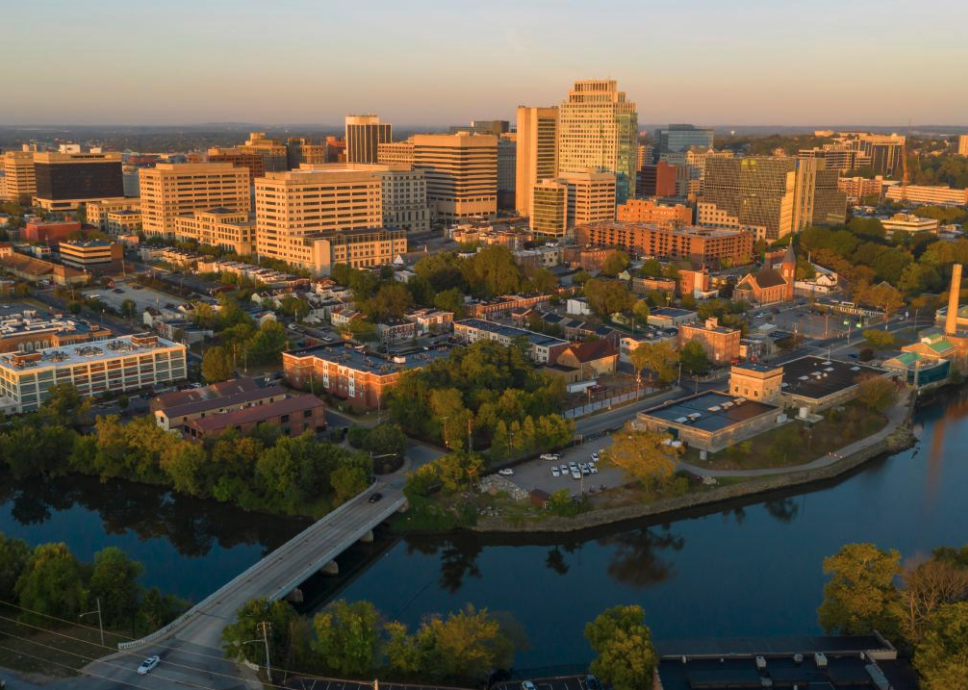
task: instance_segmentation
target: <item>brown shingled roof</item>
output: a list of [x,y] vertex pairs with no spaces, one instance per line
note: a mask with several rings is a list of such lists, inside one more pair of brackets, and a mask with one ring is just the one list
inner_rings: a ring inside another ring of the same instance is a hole
[[569,349],[580,363],[586,363],[598,360],[607,357],[617,355],[617,352],[612,344],[607,340],[602,339],[593,341],[587,341],[571,345]]
[[322,401],[314,395],[300,395],[271,403],[215,415],[208,417],[191,420],[188,425],[194,427],[203,434],[210,433],[217,433],[231,427],[252,423],[258,423],[274,417],[301,412],[323,405]]

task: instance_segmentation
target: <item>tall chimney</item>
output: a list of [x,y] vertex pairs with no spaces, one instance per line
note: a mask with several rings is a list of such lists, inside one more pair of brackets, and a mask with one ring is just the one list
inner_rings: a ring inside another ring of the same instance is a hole
[[952,268],[952,273],[948,305],[945,327],[945,333],[948,335],[955,335],[957,331],[957,325],[959,298],[961,286],[962,270],[962,265],[955,263]]

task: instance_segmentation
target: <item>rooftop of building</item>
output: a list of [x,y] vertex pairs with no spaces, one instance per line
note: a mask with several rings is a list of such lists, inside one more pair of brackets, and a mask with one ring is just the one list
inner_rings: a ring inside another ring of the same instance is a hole
[[174,405],[163,406],[157,409],[169,418],[200,413],[215,409],[244,404],[273,397],[283,397],[286,393],[286,389],[278,385],[262,388],[257,386],[251,389],[216,395]]
[[672,423],[685,424],[705,432],[716,433],[768,413],[781,410],[777,406],[715,391],[708,391],[677,400],[669,401],[659,406],[642,411],[641,415]]
[[60,243],[61,248],[67,247],[70,248],[79,248],[83,249],[88,248],[100,248],[112,246],[114,243],[105,239],[86,239],[84,240],[68,240]]
[[697,314],[695,311],[674,307],[660,307],[651,310],[649,315],[658,316],[664,316],[672,318],[682,318]]
[[810,355],[783,364],[783,393],[814,399],[820,399],[855,386],[861,377],[873,375],[880,375],[884,373],[881,369],[854,362],[846,362]]
[[28,353],[9,353],[0,355],[0,368],[17,371],[33,368],[58,367],[101,361],[125,356],[143,354],[161,348],[178,348],[184,351],[184,346],[151,334],[121,336],[95,343],[75,344]]
[[296,358],[313,357],[354,370],[381,375],[386,375],[400,371],[422,367],[437,359],[448,357],[451,348],[442,347],[404,355],[397,355],[390,357],[344,345],[320,345],[290,351],[284,354]]
[[607,340],[591,340],[573,344],[565,352],[571,352],[579,363],[587,363],[599,360],[604,358],[617,356],[617,352],[612,344]]
[[744,361],[731,366],[735,369],[747,370],[761,373],[765,373],[775,371],[782,369],[782,365],[769,365],[757,362]]
[[672,227],[660,224],[629,221],[619,221],[602,221],[588,224],[584,227],[592,228],[615,227],[625,228],[629,227],[666,233],[707,238],[711,239],[737,237],[748,233],[737,229],[715,228],[687,225]]
[[455,322],[455,326],[463,326],[501,335],[511,338],[524,337],[533,345],[544,346],[568,345],[568,341],[562,339],[528,330],[484,320],[473,319],[465,319]]
[[324,405],[322,401],[314,395],[305,394],[262,405],[258,405],[242,409],[192,420],[188,423],[203,433],[219,432],[232,427],[261,422],[278,416],[295,414]]
[[55,316],[51,317],[43,316],[32,310],[2,310],[0,314],[0,339],[20,336],[27,334],[43,332],[69,333],[87,333],[91,331],[91,326],[84,321]]
[[690,323],[681,325],[684,328],[694,330],[700,330],[724,334],[739,333],[742,329],[725,326],[718,323],[712,323],[713,319],[708,321],[699,323]]
[[240,377],[222,382],[212,384],[199,388],[193,388],[159,395],[153,399],[151,405],[153,409],[160,409],[173,407],[209,399],[213,399],[258,389],[258,384],[250,377]]

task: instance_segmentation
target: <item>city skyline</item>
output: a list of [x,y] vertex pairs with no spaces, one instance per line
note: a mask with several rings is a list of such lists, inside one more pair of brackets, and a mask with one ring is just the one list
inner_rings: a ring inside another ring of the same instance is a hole
[[[44,50],[37,50],[37,32],[22,30],[8,36],[9,54],[25,56],[7,76],[8,96],[0,105],[0,125],[169,125],[222,122],[338,124],[349,113],[374,112],[397,127],[454,124],[487,117],[513,120],[516,105],[559,105],[570,84],[581,79],[616,79],[638,108],[640,123],[691,122],[741,126],[826,124],[888,126],[913,124],[962,125],[968,108],[968,92],[949,87],[968,78],[959,53],[968,7],[946,0],[933,0],[914,9],[908,2],[812,3],[808,9],[749,0],[728,6],[711,0],[693,0],[673,8],[653,3],[614,2],[592,8],[575,3],[511,3],[500,0],[478,9],[427,0],[401,8],[388,4],[320,9],[300,2],[274,8],[253,3],[173,2],[161,8],[129,8],[114,0],[87,7],[51,0],[7,10],[10,26],[43,25]],[[246,30],[276,24],[279,30],[261,33],[259,50],[241,50]],[[911,24],[927,16],[945,17],[926,32],[911,34]],[[898,87],[917,84],[917,98],[899,98]],[[851,61],[872,61],[865,70],[850,67]]]

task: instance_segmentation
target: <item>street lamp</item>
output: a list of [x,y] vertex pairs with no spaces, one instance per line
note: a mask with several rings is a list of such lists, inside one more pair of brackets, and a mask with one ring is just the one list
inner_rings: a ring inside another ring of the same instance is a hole
[[96,599],[97,607],[95,610],[83,613],[79,615],[79,618],[82,618],[87,615],[97,615],[101,641],[101,645],[104,646],[105,643],[101,610],[100,599],[99,597]]
[[263,643],[265,646],[266,662],[267,680],[272,683],[270,656],[268,641],[268,636],[267,629],[269,625],[267,621],[260,621],[259,626],[263,633],[263,638],[242,642],[239,646],[254,643]]

